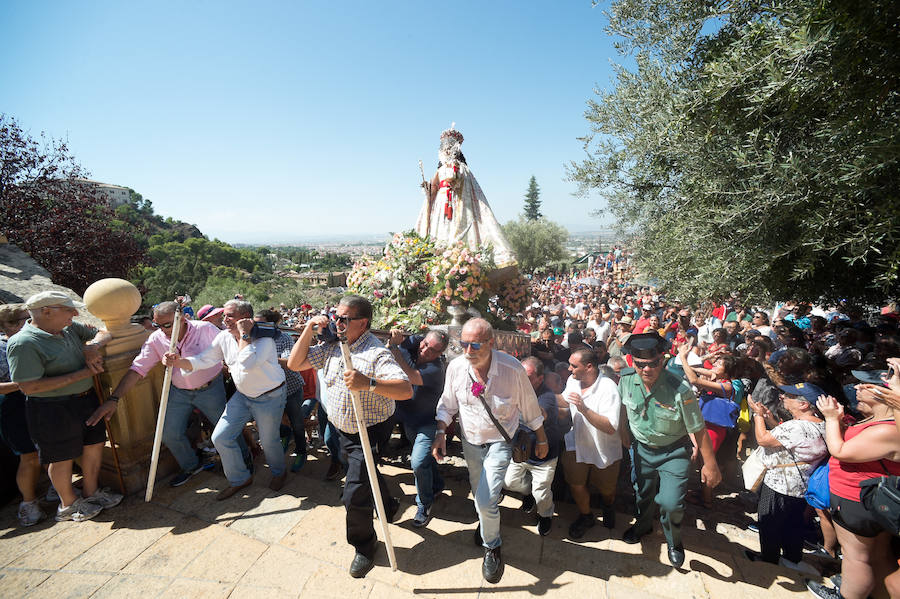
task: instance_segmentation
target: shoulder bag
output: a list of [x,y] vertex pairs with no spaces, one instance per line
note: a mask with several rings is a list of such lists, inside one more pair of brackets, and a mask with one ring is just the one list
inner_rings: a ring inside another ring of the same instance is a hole
[[896,536],[900,536],[900,476],[890,475],[882,460],[879,461],[887,476],[870,479],[860,482],[860,502],[887,531]]
[[497,420],[486,401],[483,392],[474,395],[480,400],[490,419],[507,443],[511,445],[512,453],[512,460],[517,463],[526,462],[532,454],[535,441],[535,436],[533,431],[521,426],[516,430],[515,438],[511,438],[504,428]]

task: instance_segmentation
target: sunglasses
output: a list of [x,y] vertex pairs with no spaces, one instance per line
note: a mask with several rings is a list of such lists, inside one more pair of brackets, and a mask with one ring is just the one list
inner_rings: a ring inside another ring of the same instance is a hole
[[162,323],[152,322],[152,326],[155,328],[159,328],[168,329],[172,328],[174,322],[168,323]]
[[480,350],[483,344],[479,342],[469,342],[461,341],[460,344],[464,350],[470,348],[475,351]]
[[655,368],[659,366],[661,362],[661,357],[651,361],[643,361],[633,360],[633,364],[635,369]]
[[345,325],[352,321],[364,319],[366,317],[358,317],[338,316],[334,315],[336,316],[332,316],[332,320],[333,320],[337,323]]

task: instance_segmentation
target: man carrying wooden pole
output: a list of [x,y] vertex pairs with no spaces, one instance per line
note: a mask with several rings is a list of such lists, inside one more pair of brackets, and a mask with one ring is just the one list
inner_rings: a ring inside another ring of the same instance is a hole
[[[287,364],[290,369],[297,371],[309,368],[322,369],[327,389],[323,401],[329,420],[338,428],[342,450],[348,454],[348,468],[343,500],[346,510],[347,541],[357,550],[349,570],[352,577],[364,577],[374,565],[377,538],[373,524],[373,502],[377,510],[392,569],[396,570],[396,562],[387,524],[392,521],[399,508],[399,502],[390,495],[375,465],[372,446],[386,443],[390,436],[392,425],[390,418],[394,410],[394,401],[408,400],[412,395],[412,388],[406,376],[389,351],[369,330],[372,316],[371,304],[363,297],[348,294],[338,305],[333,323],[325,316],[316,316],[308,321],[292,351]],[[326,342],[310,347],[315,331],[322,331]],[[338,336],[346,340],[339,343]]]

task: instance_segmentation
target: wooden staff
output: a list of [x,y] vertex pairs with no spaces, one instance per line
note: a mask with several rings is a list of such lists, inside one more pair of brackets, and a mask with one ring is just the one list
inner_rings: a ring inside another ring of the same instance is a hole
[[[369,479],[382,531],[384,541],[388,554],[390,565],[393,572],[397,570],[396,559],[389,532],[385,509],[380,491],[380,486],[377,479],[377,473],[365,422],[363,416],[361,402],[357,391],[350,390],[355,418],[365,459]],[[338,333],[344,363],[347,370],[353,370],[351,355],[348,341],[345,333]]]
[[[162,389],[160,404],[152,451],[150,468],[145,498],[145,502],[151,501],[154,488],[166,411],[172,376],[173,366],[166,367]],[[176,310],[170,338],[169,353],[174,353],[177,347],[183,314],[180,303]]]
[[[109,440],[119,484],[120,492],[125,496],[126,490],[118,456],[116,444],[110,425],[107,419],[103,418]],[[94,388],[99,400],[101,406],[107,399],[107,395],[104,390],[99,374],[95,374],[93,377]]]

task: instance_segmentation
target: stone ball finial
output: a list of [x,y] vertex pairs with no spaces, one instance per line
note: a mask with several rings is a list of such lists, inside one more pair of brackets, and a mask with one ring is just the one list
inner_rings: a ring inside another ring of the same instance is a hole
[[87,309],[94,315],[103,320],[109,332],[115,337],[132,334],[130,318],[140,307],[142,298],[137,288],[131,282],[117,278],[106,278],[95,282],[88,287],[83,296]]

